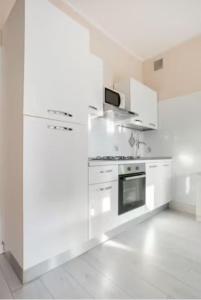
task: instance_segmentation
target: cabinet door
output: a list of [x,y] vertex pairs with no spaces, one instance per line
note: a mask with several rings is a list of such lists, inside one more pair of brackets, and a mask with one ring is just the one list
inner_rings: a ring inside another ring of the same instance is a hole
[[149,128],[157,129],[158,125],[158,108],[157,97],[157,93],[145,85],[138,81],[131,78],[130,83],[130,99],[131,111],[138,113],[138,116],[133,120],[136,124],[144,127]]
[[45,119],[30,117],[24,117],[24,255],[25,259],[24,266],[25,269],[37,264],[47,259],[80,245],[88,239],[88,199],[87,195],[88,183],[87,136],[87,128],[84,126],[62,122],[52,121]]
[[152,210],[159,206],[160,204],[160,164],[158,163],[152,162],[154,163],[147,164],[146,167],[146,204],[148,208],[148,209]]
[[144,123],[147,128],[157,129],[158,127],[158,108],[157,93],[148,87],[145,87],[145,101],[146,103],[144,109],[145,107],[144,118]]
[[69,122],[74,122],[83,124],[87,124],[88,100],[90,91],[88,58],[89,52],[89,34],[87,30],[82,27],[53,5],[47,0],[36,1],[31,0],[26,2],[26,8],[25,12],[26,20],[25,43],[25,65],[24,88],[24,114],[37,116]]
[[139,115],[135,118],[135,122],[138,124],[143,126],[145,121],[146,115],[146,95],[144,87],[144,85],[140,82],[136,80],[132,79],[130,79],[130,110],[137,113]]
[[103,79],[103,64],[102,60],[94,55],[90,55],[89,64],[91,68],[90,69],[90,79],[89,77],[90,85],[90,90],[91,92],[89,102],[89,114],[92,116],[97,116],[102,115],[103,111],[103,100],[104,96]]
[[115,227],[117,221],[118,211],[118,184],[117,180],[112,182],[109,182],[102,184],[89,185],[89,191],[90,213],[90,238],[101,237],[101,235]]
[[172,172],[171,169],[171,162],[165,162],[165,161],[161,163],[160,168],[160,179],[161,183],[160,190],[160,204],[162,205],[167,203],[171,201],[172,192],[171,187]]

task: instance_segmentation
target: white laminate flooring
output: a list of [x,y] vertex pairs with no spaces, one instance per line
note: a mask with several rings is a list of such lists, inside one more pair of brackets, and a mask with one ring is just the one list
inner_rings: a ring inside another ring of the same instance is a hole
[[65,299],[144,299],[148,298],[155,299],[171,298],[188,299],[201,299],[201,223],[196,222],[194,218],[190,216],[169,210],[167,210],[142,223],[131,228],[127,231],[89,251],[81,256],[50,272],[44,275],[40,278],[26,285],[22,285],[3,255],[0,255],[0,298],[33,299],[54,299],[56,298]]

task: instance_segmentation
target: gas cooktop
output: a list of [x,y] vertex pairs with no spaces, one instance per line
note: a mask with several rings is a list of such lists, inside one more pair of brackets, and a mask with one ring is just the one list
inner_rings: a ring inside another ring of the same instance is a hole
[[97,160],[116,161],[123,160],[121,161],[128,160],[134,160],[139,159],[138,157],[130,156],[96,156],[98,157],[90,158],[90,160]]

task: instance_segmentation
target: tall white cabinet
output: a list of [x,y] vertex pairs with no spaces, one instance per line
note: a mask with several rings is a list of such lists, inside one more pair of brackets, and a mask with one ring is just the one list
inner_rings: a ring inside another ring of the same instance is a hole
[[5,141],[7,149],[4,156],[5,161],[7,161],[6,178],[8,185],[4,196],[6,205],[5,242],[6,251],[10,252],[20,267],[22,274],[33,267],[47,260],[70,250],[88,240],[88,210],[87,171],[88,166],[87,133],[88,104],[91,96],[91,88],[89,82],[89,63],[90,59],[88,31],[76,23],[47,0],[22,0],[16,2],[3,31],[4,55],[4,66],[7,98],[4,104],[4,116],[3,125],[7,133]]

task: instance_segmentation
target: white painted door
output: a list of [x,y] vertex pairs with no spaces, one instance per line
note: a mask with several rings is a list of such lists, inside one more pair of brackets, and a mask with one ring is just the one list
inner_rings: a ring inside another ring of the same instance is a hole
[[87,130],[86,126],[32,117],[24,117],[24,260],[24,269],[29,268],[45,260],[53,257],[77,246],[88,240],[88,198],[87,194],[88,186],[88,169],[87,146]]
[[88,101],[90,91],[89,78],[89,66],[88,62],[89,50],[89,32],[52,4],[47,0],[42,0],[38,1],[32,0],[26,1],[25,20],[26,24],[25,37],[25,66],[24,89],[24,114],[37,116],[69,122],[74,122],[87,125]]
[[148,208],[148,209],[152,210],[159,206],[160,204],[160,163],[158,163],[152,162],[154,163],[150,163],[146,164],[146,204]]
[[96,56],[91,54],[89,59],[90,71],[90,79],[89,77],[90,83],[90,89],[91,93],[89,101],[89,114],[92,116],[102,115],[103,111],[104,87],[103,89],[103,62],[100,58]]
[[101,237],[105,233],[115,227],[117,222],[118,210],[118,181],[109,182],[100,184],[90,185],[89,187],[90,217],[90,238]]

